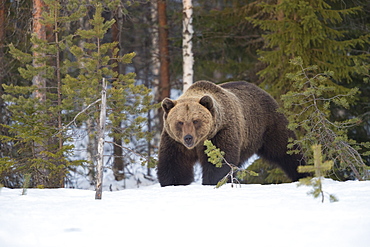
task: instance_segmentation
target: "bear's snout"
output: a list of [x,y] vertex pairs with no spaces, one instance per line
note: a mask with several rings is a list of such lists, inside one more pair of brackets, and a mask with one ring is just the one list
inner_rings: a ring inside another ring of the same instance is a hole
[[193,145],[193,141],[194,139],[192,135],[188,134],[184,137],[184,142],[187,147],[191,147]]

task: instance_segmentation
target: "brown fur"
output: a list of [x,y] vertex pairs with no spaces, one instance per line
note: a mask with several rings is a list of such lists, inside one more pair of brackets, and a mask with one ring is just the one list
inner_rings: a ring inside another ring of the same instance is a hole
[[295,138],[294,133],[286,128],[288,121],[283,114],[277,112],[278,105],[274,99],[264,91],[253,84],[245,82],[230,82],[219,85],[206,81],[197,81],[177,100],[164,99],[162,105],[164,112],[164,128],[162,134],[159,153],[158,170],[158,178],[161,186],[174,185],[185,185],[193,182],[193,167],[197,160],[201,163],[203,171],[203,184],[215,184],[229,172],[229,167],[225,165],[221,168],[217,168],[208,162],[208,158],[204,153],[203,143],[207,138],[225,153],[225,157],[228,162],[240,166],[251,156],[256,153],[267,160],[280,166],[293,181],[305,175],[297,173],[297,167],[303,160],[301,155],[288,155],[286,146],[290,137]]

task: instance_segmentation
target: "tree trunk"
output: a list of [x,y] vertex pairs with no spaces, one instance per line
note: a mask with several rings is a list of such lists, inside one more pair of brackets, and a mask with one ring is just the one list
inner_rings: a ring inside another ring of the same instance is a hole
[[[46,30],[45,25],[41,23],[43,7],[46,6],[42,0],[33,0],[33,35],[35,35],[37,39],[44,40],[46,41]],[[32,95],[41,102],[45,102],[46,98],[46,80],[43,72],[39,72],[38,74],[33,77],[32,84],[38,89]],[[48,175],[48,171],[44,168],[36,168],[37,169],[33,178],[35,185],[47,185],[48,183],[47,179]],[[38,60],[46,55],[39,52],[38,51],[39,46],[37,40],[33,45],[33,67],[37,68],[45,66],[45,63]],[[36,158],[42,159],[46,159],[42,153],[45,149],[43,144],[35,142],[33,151]]]
[[[87,169],[88,169],[87,174],[90,185],[94,185],[95,188],[96,186],[96,168],[95,163],[96,165],[97,149],[97,138],[95,133],[96,123],[93,117],[90,117],[86,120],[85,125],[86,123],[87,138],[86,159],[88,164]],[[92,28],[91,24],[89,21],[89,16],[84,16],[79,19],[79,25],[81,29],[86,30],[91,30]],[[86,40],[82,39],[78,41],[78,46],[82,48],[82,50],[85,44],[85,41]],[[81,110],[85,107],[88,105],[83,105]]]
[[1,115],[0,121],[0,125],[5,123],[5,118],[2,116],[6,115],[3,112],[3,101],[2,97],[3,93],[3,89],[1,85],[4,83],[5,71],[4,67],[5,63],[4,48],[5,44],[5,12],[6,14],[5,0],[0,0],[0,117]]
[[[42,40],[46,40],[46,30],[45,25],[41,23],[42,18],[42,14],[44,3],[42,0],[33,0],[33,30],[34,36],[35,34],[37,38]],[[34,76],[33,81],[33,85],[35,85],[38,89],[34,94],[34,96],[42,101],[44,101],[46,98],[45,92],[46,82],[45,78],[43,78],[42,73],[37,74],[39,75]],[[37,57],[44,57],[43,54],[38,53],[37,51],[38,45],[34,43],[33,62],[33,66],[36,68],[44,66],[44,64],[38,61]]]
[[4,62],[5,56],[4,58],[5,36],[5,12],[6,14],[5,0],[0,0],[0,103],[1,101],[1,95],[2,89],[1,84],[3,83],[4,73]]
[[[125,178],[124,171],[125,166],[122,148],[122,139],[116,136],[120,133],[121,125],[123,123],[119,123],[118,126],[114,126],[112,130],[114,133],[113,138],[113,142],[118,145],[113,145],[113,153],[114,159],[112,167],[113,173],[116,181],[120,181]],[[118,43],[117,48],[119,49],[118,56],[123,56],[123,50],[121,49],[122,45],[122,34],[121,30],[123,25],[123,16],[122,12],[121,5],[119,5],[116,14],[114,14],[115,22],[112,27],[112,41]],[[118,66],[113,69],[119,74],[124,74],[125,72],[124,70],[125,68],[123,63],[118,63]]]
[[158,6],[156,1],[151,1],[151,35],[152,45],[151,49],[152,61],[151,65],[152,81],[152,85],[154,85],[155,89],[156,91],[159,85],[159,73],[160,69],[159,52],[159,44],[158,23]]
[[[0,135],[6,134],[6,128],[1,125],[7,123],[7,115],[8,115],[5,110],[5,106],[4,101],[2,97],[4,93],[3,87],[2,86],[5,82],[5,67],[6,63],[4,50],[5,44],[6,30],[5,23],[6,19],[5,17],[6,11],[5,0],[0,0]],[[5,157],[6,154],[9,149],[11,149],[11,146],[7,144],[3,143],[0,142],[0,157]]]
[[[60,51],[59,44],[60,46],[59,33],[59,29],[58,25],[59,13],[58,3],[59,2],[55,1],[54,16],[54,29],[52,33],[54,33],[54,39],[56,50],[56,58],[55,56],[56,62],[55,61],[56,69],[57,91],[57,104],[59,109],[61,109],[62,101],[62,91],[61,72],[60,55]],[[57,115],[57,124],[58,130],[62,130],[62,114],[61,110],[58,110]],[[56,137],[58,142],[59,150],[60,152],[63,148],[63,135],[61,131]],[[62,169],[57,180],[61,181],[60,182],[60,187],[63,188],[64,186],[64,170]],[[57,164],[60,166],[63,164]],[[58,183],[58,181],[55,182]]]
[[182,45],[183,55],[183,92],[184,92],[192,85],[193,81],[193,68],[194,60],[192,50],[192,40],[193,34],[192,17],[193,11],[192,0],[183,0],[183,41]]
[[107,89],[105,78],[103,78],[102,85],[101,108],[100,115],[100,119],[98,129],[98,146],[97,167],[96,189],[95,199],[101,199],[102,197],[103,176],[104,154],[104,145],[105,141],[104,140],[105,134],[106,112],[106,87]]
[[[151,26],[150,24],[151,30],[150,29],[151,37],[151,64],[150,68],[151,78],[151,84],[153,88],[156,103],[162,101],[163,97],[159,92],[159,76],[160,72],[159,47],[158,20],[158,6],[157,1],[151,1]],[[161,110],[154,109],[148,112],[148,123],[150,132],[154,133],[153,137],[153,147],[149,143],[149,147],[153,148],[157,148],[157,145],[155,143],[159,143],[160,138],[160,134],[162,130],[163,122],[163,114]],[[148,168],[148,176],[150,173],[150,168]]]
[[[160,68],[159,75],[160,73],[159,82],[156,98],[156,102],[160,102],[165,98],[170,96],[170,84],[169,61],[169,55],[168,32],[168,28],[166,12],[166,0],[158,0],[157,4],[158,16],[158,31],[159,39],[158,37],[159,45],[159,54]],[[159,108],[158,117],[160,121],[159,128],[162,129],[163,123],[163,110]]]

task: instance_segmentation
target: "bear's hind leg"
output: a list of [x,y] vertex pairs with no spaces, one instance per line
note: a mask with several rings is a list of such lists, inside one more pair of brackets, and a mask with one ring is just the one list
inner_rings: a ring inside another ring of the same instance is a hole
[[302,153],[294,154],[288,154],[287,151],[288,137],[296,138],[294,134],[291,130],[283,129],[285,130],[277,130],[273,132],[270,132],[270,135],[265,135],[264,142],[262,147],[257,153],[260,157],[276,165],[282,169],[285,173],[292,181],[296,181],[300,179],[308,176],[308,174],[298,172],[298,166],[305,165],[305,163]]
[[307,177],[309,175],[307,174],[298,172],[298,166],[303,165],[305,165],[305,161],[303,159],[302,155],[298,154],[284,154],[277,156],[269,156],[260,152],[259,155],[264,159],[276,165],[283,170],[288,177],[293,181],[297,181],[301,178]]

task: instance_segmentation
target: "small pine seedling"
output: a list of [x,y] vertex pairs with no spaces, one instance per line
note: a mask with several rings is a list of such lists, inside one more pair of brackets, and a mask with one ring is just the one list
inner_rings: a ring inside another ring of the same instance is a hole
[[[321,196],[322,204],[324,201],[324,192],[322,188],[322,180],[326,172],[330,170],[333,166],[333,161],[328,161],[322,162],[322,156],[321,145],[313,145],[312,147],[314,154],[314,166],[298,166],[298,172],[302,173],[306,173],[315,172],[315,178],[310,177],[304,178],[299,180],[298,187],[303,185],[308,186],[312,186],[313,189],[306,194],[313,195],[314,198]],[[333,195],[329,193],[329,198],[330,202],[335,202],[339,200]]]
[[224,157],[225,153],[215,146],[210,140],[206,140],[203,144],[207,147],[205,151],[208,157],[208,161],[213,164],[217,167],[219,168],[222,167],[222,164],[224,160]]
[[29,173],[28,173],[24,175],[24,180],[23,184],[22,195],[27,195],[27,190],[29,187],[30,182],[31,178],[31,174]]
[[224,176],[217,184],[215,188],[218,188],[227,183],[230,179],[231,183],[231,187],[233,187],[234,182],[236,182],[240,184],[237,178],[233,176],[235,172],[237,176],[242,178],[245,177],[247,173],[251,175],[252,176],[258,176],[258,173],[244,169],[242,169],[230,163],[224,158],[225,154],[226,153],[222,151],[213,144],[210,140],[207,140],[203,143],[206,147],[205,153],[206,153],[208,157],[208,161],[213,164],[218,168],[222,167],[223,163],[227,164],[230,168],[230,169],[229,173]]

